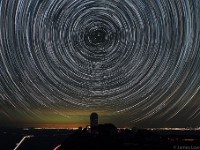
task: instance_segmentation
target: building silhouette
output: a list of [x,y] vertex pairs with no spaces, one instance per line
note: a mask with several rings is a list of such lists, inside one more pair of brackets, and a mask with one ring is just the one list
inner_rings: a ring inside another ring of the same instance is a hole
[[94,112],[90,115],[90,126],[91,128],[99,126],[98,125],[98,114]]
[[[67,138],[57,149],[57,147],[53,150],[80,150],[84,149],[91,150],[106,150],[110,149],[125,150],[134,150],[132,149],[139,150],[143,149],[150,150],[161,150],[159,149],[167,150],[174,149],[173,145],[176,144],[181,144],[179,143],[170,143],[173,142],[175,138],[176,140],[176,136],[172,135],[173,136],[165,136],[167,135],[162,136],[149,130],[143,129],[133,128],[133,130],[125,129],[118,129],[114,124],[110,123],[102,124],[98,124],[98,114],[94,112],[90,116],[90,127],[92,128],[86,127],[83,131],[81,127],[80,127],[78,131],[76,131]],[[184,140],[185,138],[185,134],[183,138]],[[191,143],[187,143],[185,144],[189,144]],[[199,140],[198,143],[196,144],[199,144]],[[177,138],[180,139],[182,138]]]
[[98,114],[94,112],[90,115],[90,121],[91,133],[94,134],[98,134]]

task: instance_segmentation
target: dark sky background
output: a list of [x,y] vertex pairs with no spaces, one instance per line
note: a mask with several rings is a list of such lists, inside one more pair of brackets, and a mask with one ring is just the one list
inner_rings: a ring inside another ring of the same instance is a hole
[[200,2],[196,0],[108,0],[11,0],[0,0],[0,126],[25,127],[77,127],[89,124],[89,115],[93,112],[99,113],[99,123],[113,123],[119,127],[196,127],[200,126],[200,19]]

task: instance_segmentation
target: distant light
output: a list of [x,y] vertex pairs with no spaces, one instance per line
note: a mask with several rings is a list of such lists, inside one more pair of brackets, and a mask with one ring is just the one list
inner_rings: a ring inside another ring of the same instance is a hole
[[29,130],[29,128],[23,128],[23,130]]

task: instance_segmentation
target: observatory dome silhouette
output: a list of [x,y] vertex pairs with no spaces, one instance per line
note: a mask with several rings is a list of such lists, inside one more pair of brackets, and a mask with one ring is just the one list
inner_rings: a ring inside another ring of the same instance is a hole
[[90,123],[91,129],[93,127],[97,127],[98,125],[98,114],[94,112],[90,115]]

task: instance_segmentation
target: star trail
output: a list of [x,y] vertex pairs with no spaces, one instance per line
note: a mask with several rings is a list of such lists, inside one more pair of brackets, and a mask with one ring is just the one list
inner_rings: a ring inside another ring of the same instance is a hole
[[12,122],[24,124],[29,123],[75,123],[87,122],[87,116],[94,111],[100,114],[105,122],[112,122],[120,126],[148,125],[157,126],[165,124],[171,126],[195,126],[200,125],[200,30],[200,0],[75,0],[0,0],[0,7],[0,120],[2,124]]

